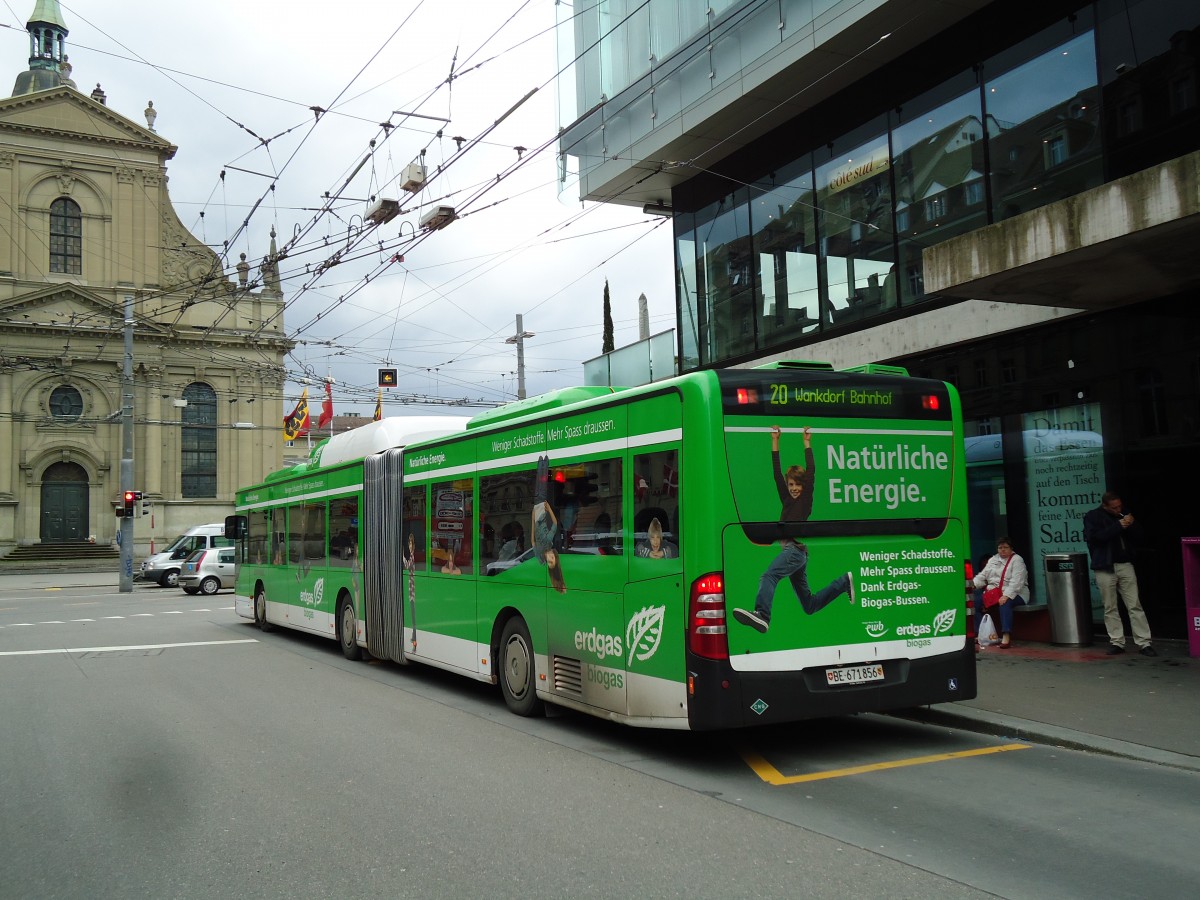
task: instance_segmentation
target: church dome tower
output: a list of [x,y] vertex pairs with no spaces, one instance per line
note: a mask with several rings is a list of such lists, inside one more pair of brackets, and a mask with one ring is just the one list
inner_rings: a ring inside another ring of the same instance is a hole
[[29,70],[17,76],[12,95],[17,96],[55,88],[64,85],[74,87],[74,82],[69,78],[70,66],[65,52],[65,41],[68,30],[63,20],[58,0],[38,0],[27,24],[30,40]]

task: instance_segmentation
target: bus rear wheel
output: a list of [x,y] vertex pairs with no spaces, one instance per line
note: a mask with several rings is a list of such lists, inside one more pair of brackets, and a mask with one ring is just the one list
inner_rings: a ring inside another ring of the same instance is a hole
[[505,703],[513,713],[523,716],[531,716],[542,712],[542,703],[536,696],[535,658],[528,629],[521,617],[513,617],[504,625],[500,645],[500,684]]
[[357,627],[356,616],[353,604],[349,597],[344,597],[340,600],[337,615],[338,629],[338,640],[343,654],[346,659],[354,661],[361,658],[361,649],[356,642]]

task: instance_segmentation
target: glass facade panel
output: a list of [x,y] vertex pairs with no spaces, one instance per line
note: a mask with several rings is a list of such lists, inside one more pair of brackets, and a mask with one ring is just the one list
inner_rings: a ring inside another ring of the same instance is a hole
[[750,208],[753,243],[757,261],[756,288],[761,299],[759,339],[760,350],[768,348],[810,332],[819,327],[820,311],[815,199],[811,167],[806,158],[781,171],[771,187],[751,186]]
[[924,97],[906,105],[895,114],[892,135],[893,174],[896,190],[896,223],[900,263],[898,285],[902,304],[924,298],[921,252],[927,246],[988,224],[983,180],[985,168],[983,120],[980,93],[972,73],[957,79],[966,90],[958,96],[932,106]]
[[1099,98],[1094,40],[1090,30],[1031,60],[985,81],[984,100],[989,128],[993,216],[997,222],[1098,186],[1103,180],[1099,119]]
[[738,190],[696,216],[697,250],[703,275],[703,284],[698,303],[699,348],[701,364],[745,354],[755,350],[758,309],[753,284],[757,263],[752,252],[746,190]]
[[599,0],[598,6],[601,41],[602,89],[610,100],[647,73],[650,67],[650,10],[644,0]]
[[828,325],[839,325],[895,307],[897,298],[892,218],[891,159],[887,131],[881,128],[877,135],[863,142],[851,139],[834,142],[830,158],[816,168],[817,226],[821,241],[826,306],[821,320]]
[[1200,78],[1196,47],[1200,45],[1200,5],[1102,0],[1097,4],[1098,66],[1103,87],[1104,125],[1109,179],[1118,178],[1187,154],[1196,148],[1195,135],[1200,129],[1200,105],[1196,102]]
[[714,83],[720,83],[738,75],[756,60],[780,44],[780,16],[778,3],[773,0],[754,7],[745,7],[730,15],[728,19],[713,26],[711,39]]
[[701,31],[707,28],[706,3],[695,0],[649,0],[650,26],[650,49],[656,62],[660,62]]
[[700,273],[697,263],[697,247],[694,231],[691,226],[693,218],[690,214],[677,214],[674,221],[676,232],[676,278],[677,304],[679,308],[680,356],[681,371],[689,371],[698,367],[700,363],[700,305],[701,287],[699,283]]
[[813,28],[814,5],[812,0],[780,0],[781,34],[782,40],[787,41],[797,34],[806,35],[811,35]]

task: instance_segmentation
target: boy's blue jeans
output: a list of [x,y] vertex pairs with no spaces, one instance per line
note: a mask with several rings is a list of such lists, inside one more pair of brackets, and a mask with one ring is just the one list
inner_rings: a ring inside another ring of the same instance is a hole
[[808,559],[808,550],[792,541],[784,541],[780,552],[761,577],[754,610],[769,623],[776,587],[781,579],[788,578],[799,601],[807,614],[813,614],[822,609],[838,596],[849,590],[849,575],[844,573],[814,595],[809,588],[806,571]]

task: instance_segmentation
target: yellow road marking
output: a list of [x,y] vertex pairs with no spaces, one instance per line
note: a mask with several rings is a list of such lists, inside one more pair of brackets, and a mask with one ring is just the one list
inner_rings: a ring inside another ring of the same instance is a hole
[[776,786],[808,782],[868,773],[897,768],[978,756],[1015,750],[1029,749],[1032,745],[1015,743],[994,747],[932,755],[799,775],[785,776],[759,754],[746,748],[739,750],[740,755],[751,768],[763,781]]

